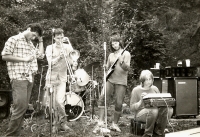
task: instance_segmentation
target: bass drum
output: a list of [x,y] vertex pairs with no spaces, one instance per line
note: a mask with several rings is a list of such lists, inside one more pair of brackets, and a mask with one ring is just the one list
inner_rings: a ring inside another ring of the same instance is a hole
[[79,96],[73,92],[67,92],[65,98],[66,99],[65,102],[65,111],[68,116],[69,121],[74,121],[80,118],[83,113],[84,109],[84,103],[81,97]]

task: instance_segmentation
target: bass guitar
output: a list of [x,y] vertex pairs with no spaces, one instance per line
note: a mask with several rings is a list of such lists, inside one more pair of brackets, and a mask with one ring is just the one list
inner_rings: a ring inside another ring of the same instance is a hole
[[[114,71],[116,65],[119,59],[119,57],[118,57],[109,69],[106,76],[106,82],[110,76],[111,76]],[[122,56],[124,52],[130,44],[131,43],[132,43],[132,41],[127,44],[127,45],[123,50],[120,56]]]

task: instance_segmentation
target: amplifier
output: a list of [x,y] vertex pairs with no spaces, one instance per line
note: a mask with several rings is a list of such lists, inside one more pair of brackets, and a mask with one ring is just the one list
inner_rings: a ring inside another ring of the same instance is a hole
[[150,68],[150,70],[152,73],[155,79],[156,78],[160,78],[161,74],[160,73],[160,69],[152,68]]
[[199,76],[197,74],[197,68],[195,67],[166,67],[165,70],[165,75],[166,79],[168,77],[195,77]]
[[189,77],[198,77],[198,69],[195,67],[186,67],[186,76]]

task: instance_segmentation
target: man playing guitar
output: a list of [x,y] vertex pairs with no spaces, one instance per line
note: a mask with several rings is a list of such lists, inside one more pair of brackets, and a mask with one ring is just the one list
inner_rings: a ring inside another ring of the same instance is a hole
[[[109,54],[106,66],[106,69],[110,68],[111,66],[113,70],[112,73],[112,74],[107,75],[106,80],[106,100],[107,102],[111,100],[111,95],[115,93],[116,95],[115,107],[114,118],[111,127],[111,129],[116,131],[121,132],[121,131],[117,124],[119,120],[121,113],[122,109],[122,105],[126,90],[127,82],[128,71],[130,67],[131,56],[129,52],[122,49],[121,40],[120,36],[118,34],[114,34],[111,39],[111,47],[112,53]],[[104,94],[100,96],[99,103],[99,121],[93,132],[96,133],[104,126],[103,121],[105,113],[104,115],[105,102],[104,95]],[[115,66],[112,65],[114,64]]]

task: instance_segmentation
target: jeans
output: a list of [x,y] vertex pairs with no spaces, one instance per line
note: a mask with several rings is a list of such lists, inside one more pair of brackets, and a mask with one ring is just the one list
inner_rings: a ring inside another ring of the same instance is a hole
[[23,124],[24,116],[28,107],[28,105],[30,98],[32,90],[33,84],[33,82],[29,82],[28,80],[13,80],[11,81],[12,91],[13,102],[11,116],[7,131],[6,132],[6,136],[19,136],[21,131],[21,128]]
[[62,82],[62,80],[57,86],[53,87],[54,91],[53,89],[53,106],[54,108],[56,121],[61,121],[62,118],[66,117],[65,108],[65,102],[66,86],[66,82]]
[[[126,86],[124,85],[114,84],[108,81],[106,83],[106,102],[107,104],[110,103],[110,102],[112,98],[111,98],[114,93],[116,94],[115,107],[115,111],[120,112],[122,111],[122,105],[124,98],[126,90]],[[99,102],[99,107],[105,106],[105,96],[103,93],[100,98],[98,104]]]
[[168,121],[171,117],[173,113],[173,108],[169,107],[168,108],[166,107],[158,107],[160,108],[154,107],[150,107],[152,108],[145,108],[140,111],[136,114],[136,121],[138,121],[145,122],[146,124],[145,130],[145,134],[153,136],[153,132],[164,134],[164,131],[166,127]]

